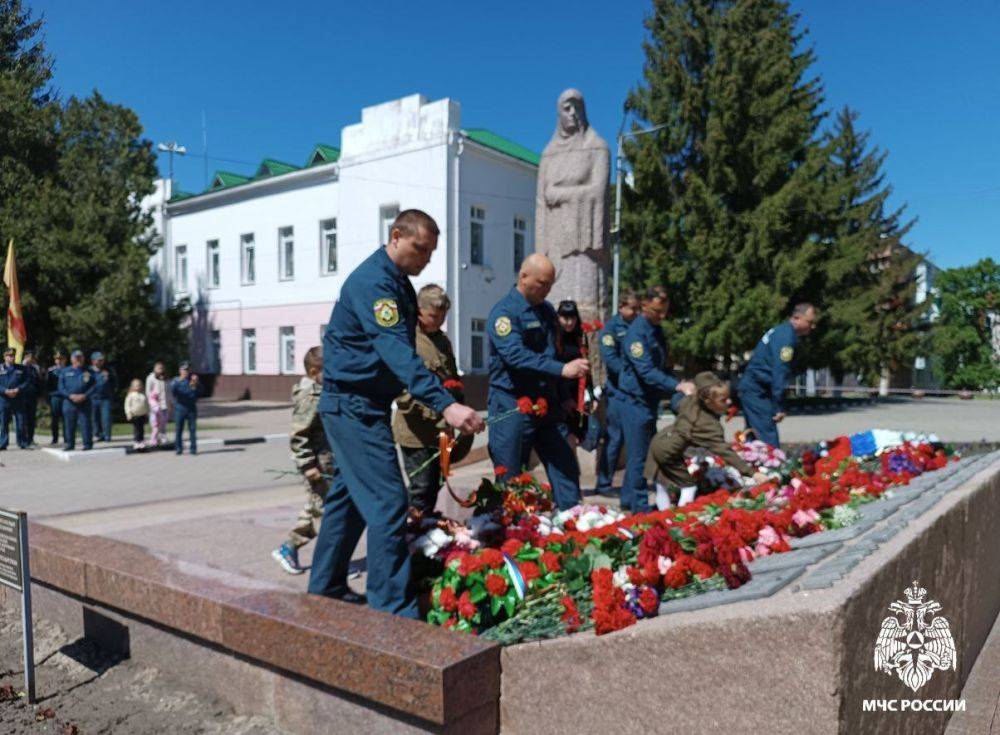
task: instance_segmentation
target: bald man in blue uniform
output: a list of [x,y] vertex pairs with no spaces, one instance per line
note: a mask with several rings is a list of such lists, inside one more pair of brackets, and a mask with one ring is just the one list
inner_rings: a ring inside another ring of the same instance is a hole
[[395,398],[405,389],[417,400],[443,415],[448,424],[466,434],[483,430],[482,420],[474,409],[457,403],[414,350],[417,313],[416,295],[408,277],[421,273],[437,245],[439,230],[432,217],[418,210],[405,210],[393,222],[389,244],[370,255],[345,281],[325,332],[323,342],[323,390],[319,404],[320,417],[336,460],[332,484],[326,498],[309,581],[309,592],[358,603],[362,598],[347,587],[349,560],[367,525],[367,602],[373,609],[412,618],[419,614],[410,583],[410,559],[404,536],[408,495],[401,475],[390,425],[390,409]]
[[489,360],[490,378],[488,404],[490,417],[508,412],[515,408],[519,397],[544,398],[548,404],[548,414],[543,417],[532,415],[516,415],[491,425],[488,446],[492,463],[516,474],[526,468],[533,448],[543,463],[557,506],[563,510],[580,503],[579,469],[574,452],[559,429],[560,407],[556,392],[559,378],[578,378],[589,373],[589,363],[581,357],[564,364],[556,358],[555,340],[556,320],[555,310],[545,299],[555,280],[555,268],[547,257],[536,253],[525,259],[519,272],[518,282],[493,308],[488,318]]
[[656,423],[660,401],[673,397],[676,392],[693,393],[695,387],[689,381],[679,382],[667,368],[668,349],[661,325],[668,311],[668,300],[666,292],[662,287],[653,287],[646,292],[642,301],[642,311],[631,323],[622,342],[621,403],[620,411],[626,447],[626,470],[621,493],[621,507],[634,513],[649,511],[647,480],[643,476],[643,470],[650,443],[656,431]]
[[762,337],[755,348],[739,385],[739,399],[747,427],[752,430],[756,438],[774,447],[781,446],[777,426],[785,417],[784,393],[791,375],[794,356],[799,337],[807,335],[814,330],[818,316],[815,307],[807,303],[795,305],[790,319],[770,329]]

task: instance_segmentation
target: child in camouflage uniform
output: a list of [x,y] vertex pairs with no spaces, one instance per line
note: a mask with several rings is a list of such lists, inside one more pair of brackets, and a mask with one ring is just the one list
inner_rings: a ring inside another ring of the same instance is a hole
[[680,401],[675,422],[657,433],[651,442],[644,468],[644,477],[656,484],[658,508],[662,510],[670,506],[666,482],[680,487],[680,506],[694,499],[697,490],[687,469],[684,451],[689,448],[702,448],[721,458],[726,464],[759,484],[769,479],[741,458],[726,440],[721,420],[731,403],[729,385],[711,372],[698,373],[694,381],[696,393],[685,397]]
[[272,556],[289,574],[302,574],[305,570],[299,563],[297,551],[317,536],[324,503],[333,469],[333,458],[318,411],[318,405],[322,389],[322,348],[316,345],[305,354],[304,363],[306,374],[292,390],[293,411],[290,444],[292,457],[298,471],[302,474],[307,491],[307,500],[287,540],[277,549],[272,552]]

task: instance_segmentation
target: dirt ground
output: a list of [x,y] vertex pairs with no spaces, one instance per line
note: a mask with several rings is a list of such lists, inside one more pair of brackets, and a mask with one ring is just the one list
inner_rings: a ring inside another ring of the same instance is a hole
[[35,623],[36,690],[39,702],[30,706],[22,694],[24,688],[20,613],[0,610],[0,732],[4,735],[93,735],[110,733],[116,735],[275,735],[281,733],[268,718],[237,716],[225,703],[186,691],[153,668],[140,666],[98,649],[91,641],[84,639],[71,640],[59,626],[41,621]]

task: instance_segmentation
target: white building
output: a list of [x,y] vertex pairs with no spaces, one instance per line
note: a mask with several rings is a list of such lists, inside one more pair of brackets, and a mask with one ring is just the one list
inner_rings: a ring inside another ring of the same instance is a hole
[[533,222],[538,155],[489,131],[461,128],[459,103],[446,99],[430,102],[418,94],[363,109],[360,122],[343,128],[340,147],[316,145],[302,167],[266,158],[251,176],[217,171],[209,189],[196,196],[175,191],[166,206],[162,247],[150,264],[166,299],[189,299],[194,307],[191,355],[197,370],[216,375],[216,394],[287,398],[290,379],[275,376],[302,374],[301,359],[307,349],[318,344],[345,277],[387,237],[388,227],[400,209],[421,208],[435,218],[441,229],[437,252],[414,286],[432,282],[445,286],[453,303],[447,326],[462,370],[474,375],[486,372],[485,320],[493,304],[513,285],[521,258],[533,250]]

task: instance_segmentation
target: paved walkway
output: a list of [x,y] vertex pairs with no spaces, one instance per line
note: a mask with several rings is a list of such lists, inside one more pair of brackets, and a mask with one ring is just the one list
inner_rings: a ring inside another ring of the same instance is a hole
[[[177,457],[170,452],[129,455],[116,454],[77,462],[61,462],[45,452],[10,450],[0,453],[0,506],[27,510],[35,520],[86,535],[102,535],[133,543],[192,563],[304,591],[308,577],[286,575],[269,555],[284,538],[304,499],[304,490],[295,477],[267,472],[292,469],[284,441],[243,446],[206,446],[197,457]],[[867,428],[892,428],[934,432],[947,441],[1000,440],[1000,401],[968,401],[928,399],[856,407],[829,413],[791,416],[781,428],[785,441],[813,441]],[[260,402],[206,402],[201,412],[204,418],[233,428],[203,434],[237,438],[286,432],[290,406]],[[493,474],[487,460],[458,468],[451,483],[458,497],[467,497],[483,477]],[[463,512],[443,489],[439,507],[452,517],[461,517]],[[592,458],[582,457],[583,487],[594,486]],[[365,553],[364,539],[354,557],[361,563]],[[741,418],[727,426],[730,432],[743,427]],[[311,543],[301,557],[306,564],[310,561]],[[611,498],[592,498],[601,502],[615,503]],[[354,583],[361,589],[364,578]]]

